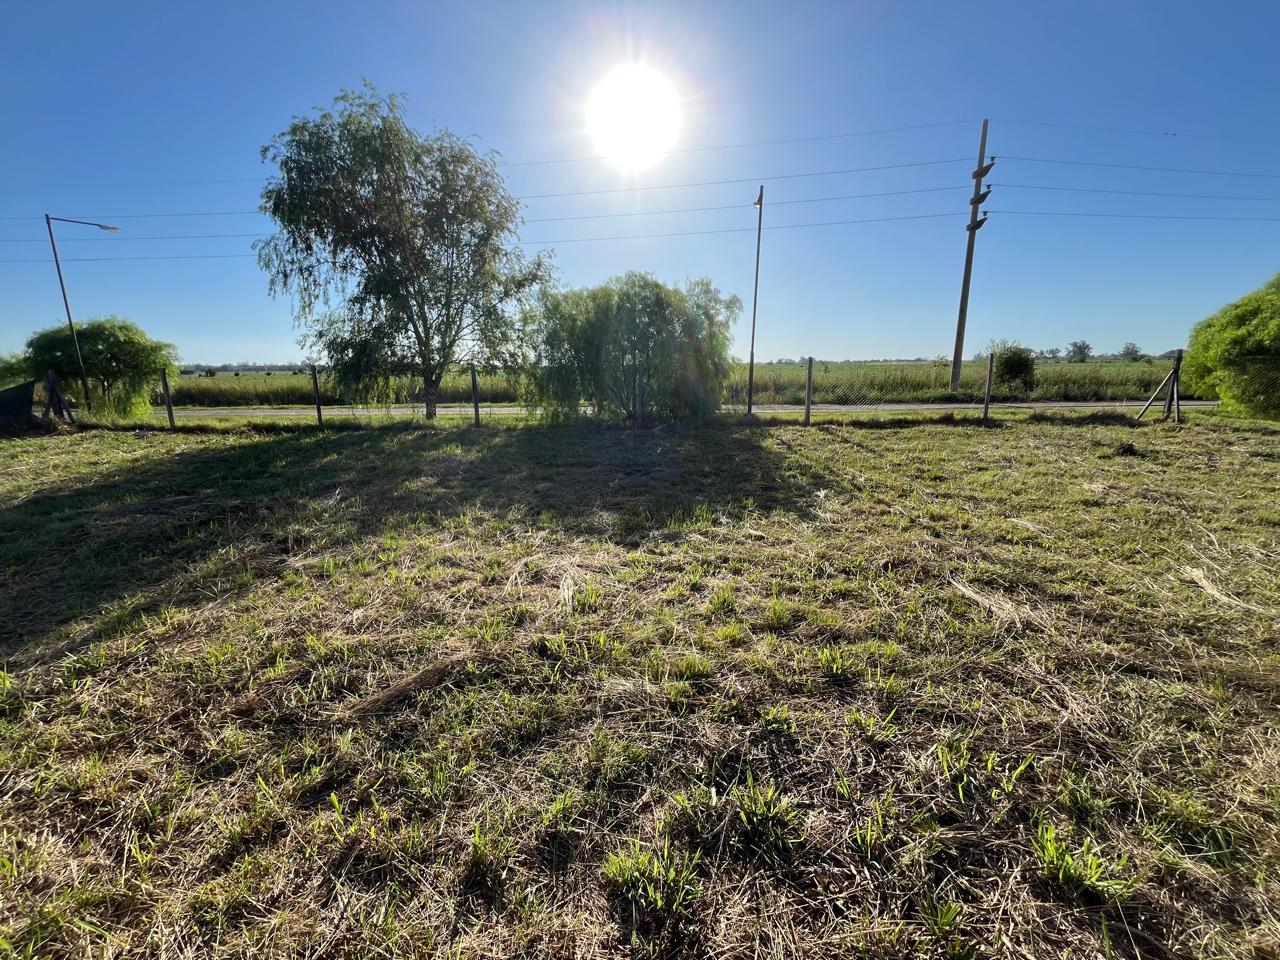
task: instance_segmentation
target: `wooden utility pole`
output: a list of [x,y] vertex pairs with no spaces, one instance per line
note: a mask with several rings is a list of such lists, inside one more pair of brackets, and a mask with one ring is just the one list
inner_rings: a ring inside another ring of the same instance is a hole
[[758,211],[757,239],[755,263],[755,275],[753,293],[753,302],[748,379],[747,414],[751,415],[753,406],[754,368],[754,350],[758,295],[761,243],[763,210],[764,202],[764,185],[761,184],[755,205]]
[[979,209],[990,193],[990,188],[983,192],[983,181],[996,160],[986,161],[986,147],[989,121],[985,118],[982,122],[977,162],[977,168],[973,171],[974,189],[970,202],[971,210],[967,230],[966,252],[951,376],[950,388],[953,392],[959,388],[963,356],[966,322],[976,235],[987,219],[986,214],[979,218]]

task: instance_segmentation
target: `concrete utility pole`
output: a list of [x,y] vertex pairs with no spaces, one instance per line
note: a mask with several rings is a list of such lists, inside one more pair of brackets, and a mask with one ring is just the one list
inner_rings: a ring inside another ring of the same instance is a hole
[[959,388],[965,333],[976,233],[988,219],[985,213],[979,220],[979,209],[990,194],[990,189],[983,191],[983,180],[994,165],[995,157],[986,162],[986,147],[989,121],[985,118],[982,123],[977,162],[977,167],[973,173],[974,191],[970,201],[971,207],[970,219],[967,225],[967,239],[966,252],[950,385],[951,391]]
[[747,411],[748,415],[752,414],[753,402],[754,372],[754,348],[758,299],[758,293],[762,224],[764,200],[764,184],[760,186],[758,197],[754,204],[758,211],[757,242],[756,249],[752,320],[749,361]]

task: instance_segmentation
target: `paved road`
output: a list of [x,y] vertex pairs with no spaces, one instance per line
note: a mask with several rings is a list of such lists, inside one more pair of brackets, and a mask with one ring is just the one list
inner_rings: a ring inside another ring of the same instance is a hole
[[[175,417],[197,419],[239,417],[265,418],[278,417],[293,418],[314,416],[314,407],[304,406],[285,407],[179,407],[174,410]],[[813,404],[812,412],[831,413],[909,412],[914,411],[973,411],[981,404],[945,403],[884,403],[847,405]],[[1125,401],[1111,402],[1042,401],[1038,402],[992,402],[992,409],[1046,410],[1051,409],[1110,409],[1139,407],[1146,401]],[[322,412],[329,417],[365,416],[369,417],[422,415],[422,405],[403,404],[381,407],[326,406]],[[514,405],[481,406],[482,416],[514,416],[526,413],[526,408]],[[759,404],[754,407],[757,413],[803,413],[803,405]],[[436,412],[441,416],[472,416],[471,405],[440,405]],[[1216,401],[1182,400],[1182,407],[1213,407]],[[155,416],[165,417],[164,407],[154,408]]]

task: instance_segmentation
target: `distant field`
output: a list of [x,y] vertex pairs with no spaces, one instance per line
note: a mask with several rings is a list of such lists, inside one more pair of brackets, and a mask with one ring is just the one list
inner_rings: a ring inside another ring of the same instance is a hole
[[998,425],[867,418],[860,427],[454,428],[406,424],[350,430],[90,431],[0,442],[0,956],[17,958],[647,958],[945,960],[968,958],[1273,958],[1280,933],[1280,657],[1276,652],[1280,431],[1196,412],[1181,427],[1116,417],[1006,414]]
[[[175,405],[213,407],[298,405],[313,404],[314,396],[310,373],[280,372],[270,373],[219,373],[215,376],[182,375],[171,384]],[[507,376],[482,375],[477,378],[481,403],[514,402],[517,395],[516,387]],[[441,386],[438,403],[462,403],[471,401],[470,376],[465,370],[447,375]],[[413,402],[421,397],[421,385],[404,378],[393,383],[387,402],[397,404]],[[319,381],[322,405],[334,405],[344,402],[331,380],[322,375]],[[153,405],[164,403],[158,392],[153,397]]]
[[[963,364],[959,391],[950,390],[950,365],[946,363],[845,363],[817,361],[814,366],[814,403],[935,402],[974,402],[983,399],[987,363],[970,361]],[[1144,399],[1150,396],[1170,369],[1169,361],[1150,362],[1039,363],[1035,390],[1031,392],[999,386],[992,392],[997,399],[1060,401],[1111,401]],[[806,364],[757,364],[755,372],[755,401],[764,404],[776,403],[797,404],[804,403]],[[747,373],[745,365],[736,369],[729,383],[729,403],[746,403]],[[1184,398],[1194,398],[1184,391]]]
[[[863,363],[818,361],[814,368],[814,403],[939,402],[976,402],[982,398],[986,369],[985,362],[965,363],[959,392],[949,389],[949,365],[932,363]],[[1169,369],[1167,360],[1148,363],[1114,362],[1040,364],[1036,388],[1031,393],[1000,387],[995,392],[996,399],[1082,401],[1109,401],[1146,399],[1155,389]],[[181,376],[172,384],[175,405],[212,407],[302,405],[314,402],[310,376],[286,371],[269,374],[219,374],[213,377]],[[762,404],[800,404],[804,402],[805,364],[758,364],[755,373],[755,401]],[[479,396],[482,403],[518,403],[517,383],[504,375],[479,376]],[[440,403],[465,403],[471,400],[469,375],[463,370],[446,377],[438,397]],[[747,365],[738,364],[730,376],[726,399],[729,404],[746,404]],[[420,387],[406,379],[393,385],[389,403],[408,403],[420,398]],[[321,377],[321,403],[332,406],[344,402],[331,382]]]

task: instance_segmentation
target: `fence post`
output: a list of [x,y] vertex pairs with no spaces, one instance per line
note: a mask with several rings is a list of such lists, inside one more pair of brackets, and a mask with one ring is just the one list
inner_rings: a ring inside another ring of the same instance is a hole
[[1174,371],[1172,369],[1161,382],[1137,416],[1135,420],[1141,420],[1160,394],[1171,381],[1174,375]]
[[809,427],[811,420],[811,409],[813,386],[813,371],[814,357],[809,356],[807,366],[806,387],[804,417],[804,425]]
[[318,426],[323,429],[323,421],[317,371],[315,364],[311,364],[310,367],[313,386],[313,390]]
[[169,425],[171,429],[176,429],[169,383],[167,377],[167,373],[163,367],[161,369],[161,379],[162,389],[166,407]]
[[994,351],[990,351],[985,389],[983,413],[982,420],[984,424],[988,423],[992,388],[994,361]]
[[477,428],[481,425],[480,412],[478,393],[478,385],[476,368],[474,362],[470,364],[471,394],[474,416],[474,424]]
[[1168,378],[1169,382],[1169,388],[1165,398],[1163,410],[1163,419],[1167,419],[1172,415],[1178,386],[1182,356],[1182,351],[1178,350],[1175,355],[1173,368]]
[[1180,388],[1180,370],[1183,352],[1180,348],[1175,355],[1174,367],[1172,374],[1171,391],[1174,413],[1174,418],[1176,423],[1181,423]]

